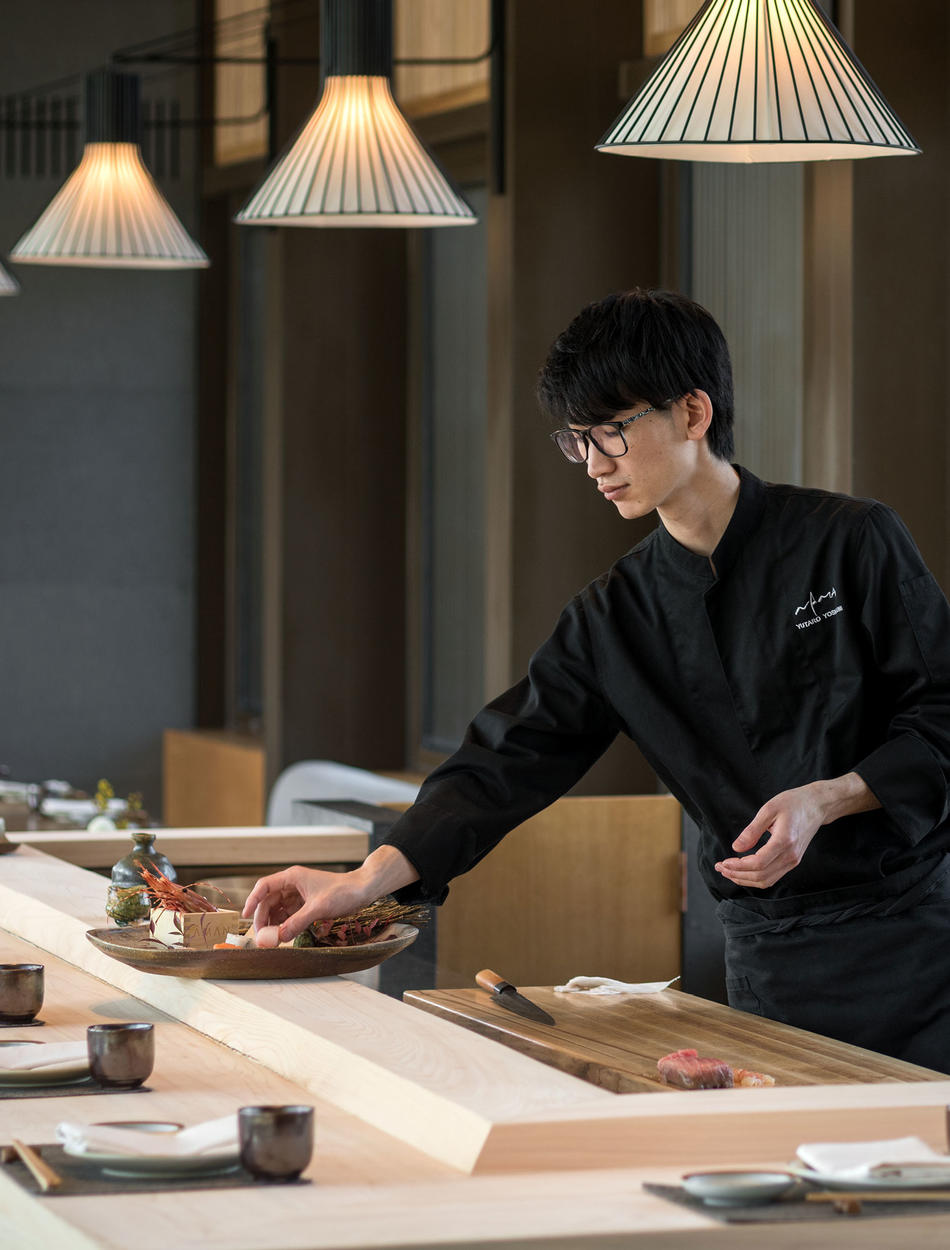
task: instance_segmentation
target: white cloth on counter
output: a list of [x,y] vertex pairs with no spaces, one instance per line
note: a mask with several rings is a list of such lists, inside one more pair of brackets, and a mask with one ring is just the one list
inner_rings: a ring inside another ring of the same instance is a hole
[[924,1182],[946,1180],[950,1185],[950,1157],[934,1150],[918,1137],[910,1136],[891,1140],[808,1143],[798,1146],[797,1155],[802,1161],[821,1175],[844,1181],[913,1180]]
[[57,1140],[69,1149],[70,1153],[88,1153],[169,1158],[183,1158],[222,1153],[238,1149],[238,1125],[236,1112],[219,1119],[204,1122],[176,1132],[159,1133],[99,1124],[84,1125],[73,1122],[61,1122],[56,1129]]
[[[76,821],[87,820],[99,814],[101,810],[93,799],[71,799],[46,796],[41,805],[42,813],[51,817],[60,817]],[[114,798],[107,801],[106,815],[113,816],[124,814],[127,809],[127,800]]]
[[554,987],[554,991],[559,993],[580,992],[596,995],[631,994],[649,994],[661,992],[679,980],[678,976],[667,982],[627,983],[606,977],[576,976],[563,985]]
[[29,1043],[0,1047],[0,1070],[13,1071],[39,1070],[45,1067],[62,1065],[68,1063],[80,1063],[88,1058],[87,1044],[84,1040],[79,1042],[47,1043]]

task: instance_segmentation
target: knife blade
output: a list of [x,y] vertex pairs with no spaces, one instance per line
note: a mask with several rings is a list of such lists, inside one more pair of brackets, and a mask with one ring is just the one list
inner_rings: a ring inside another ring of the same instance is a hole
[[482,988],[488,991],[503,1005],[514,1012],[534,1022],[552,1025],[557,1023],[550,1014],[525,997],[510,983],[493,971],[486,969],[476,973],[475,981]]

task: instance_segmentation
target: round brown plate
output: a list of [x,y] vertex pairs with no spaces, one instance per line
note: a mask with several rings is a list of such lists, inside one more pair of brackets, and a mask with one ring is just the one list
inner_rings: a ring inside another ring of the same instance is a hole
[[132,967],[161,975],[218,980],[308,978],[331,976],[371,968],[409,946],[419,932],[413,925],[402,924],[390,926],[391,936],[379,941],[344,947],[333,947],[221,950],[165,947],[150,937],[147,926],[88,930],[86,936],[91,943],[106,954]]

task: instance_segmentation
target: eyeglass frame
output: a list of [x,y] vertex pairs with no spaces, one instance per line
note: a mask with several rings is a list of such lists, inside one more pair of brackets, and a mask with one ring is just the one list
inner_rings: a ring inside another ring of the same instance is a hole
[[[598,422],[584,429],[576,429],[570,426],[562,427],[548,434],[564,458],[571,464],[587,464],[591,442],[600,454],[612,459],[616,459],[626,455],[629,449],[623,432],[625,427],[642,417],[656,411],[663,411],[669,404],[658,406],[651,406],[620,421],[604,421]],[[602,449],[590,431],[603,426],[612,426],[619,435],[624,447],[623,452],[614,455]],[[575,437],[579,436],[584,440],[585,454],[582,460],[572,460],[557,441],[558,436],[569,431]]]

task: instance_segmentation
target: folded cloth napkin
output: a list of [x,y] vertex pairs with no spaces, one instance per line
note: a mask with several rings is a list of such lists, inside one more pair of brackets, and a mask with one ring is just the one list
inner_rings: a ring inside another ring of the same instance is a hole
[[169,1158],[182,1158],[238,1151],[238,1127],[236,1114],[232,1113],[222,1118],[201,1123],[173,1133],[158,1133],[107,1125],[61,1122],[56,1129],[57,1140],[66,1147],[69,1153],[91,1153]]
[[67,1063],[79,1063],[88,1058],[87,1044],[84,1040],[79,1042],[49,1043],[16,1045],[0,1047],[0,1071],[18,1071],[35,1070]]
[[821,1175],[847,1181],[899,1180],[904,1179],[924,1182],[945,1180],[950,1186],[950,1157],[934,1150],[918,1137],[911,1136],[892,1140],[868,1141],[806,1143],[798,1147],[797,1154],[802,1161]]
[[555,993],[582,992],[595,995],[632,994],[648,994],[661,992],[678,980],[678,976],[667,982],[628,983],[604,977],[577,976],[572,978],[564,985],[554,987]]

